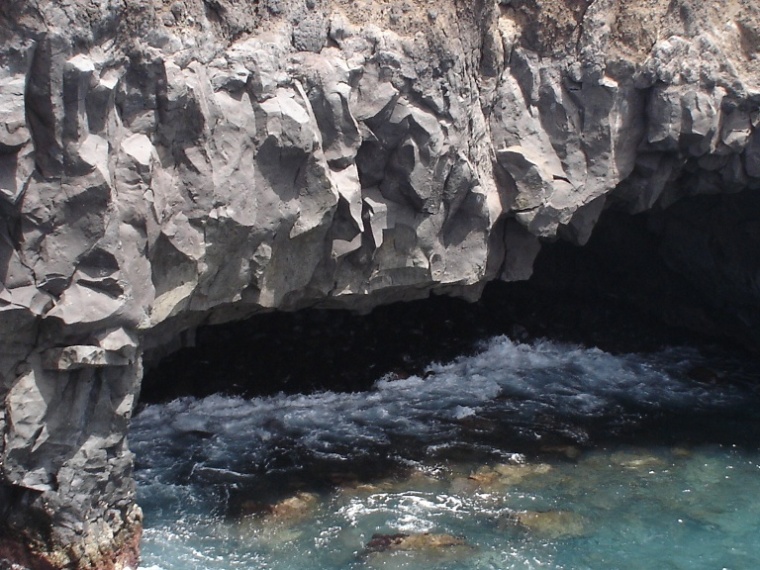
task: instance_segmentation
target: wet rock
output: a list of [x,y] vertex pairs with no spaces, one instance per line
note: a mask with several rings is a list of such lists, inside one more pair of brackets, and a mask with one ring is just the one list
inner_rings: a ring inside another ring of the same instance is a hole
[[342,495],[349,496],[365,496],[383,492],[387,492],[391,490],[391,483],[384,481],[383,482],[373,483],[357,483],[344,485],[339,488]]
[[319,504],[319,498],[317,494],[301,492],[293,496],[288,497],[274,504],[262,503],[250,500],[244,501],[240,506],[240,515],[245,516],[253,516],[259,518],[268,523],[291,525],[296,524],[310,517]]
[[439,466],[431,467],[419,466],[411,469],[404,469],[385,478],[376,477],[368,481],[355,481],[343,482],[340,486],[340,491],[343,495],[352,496],[363,496],[381,493],[402,493],[410,489],[414,489],[418,491],[433,491],[445,489],[448,484],[448,478],[450,474],[445,468]]
[[646,471],[660,469],[667,465],[665,460],[656,456],[644,453],[640,453],[622,451],[613,453],[609,458],[612,463],[627,469],[639,471]]
[[554,472],[551,465],[542,463],[532,464],[508,463],[510,464],[482,465],[468,472],[455,469],[450,478],[451,489],[455,492],[468,494],[480,490],[489,492],[504,493],[517,486],[540,486],[547,482],[546,476]]
[[425,533],[409,534],[398,533],[400,534],[374,534],[366,546],[368,552],[414,551],[419,552],[445,550],[453,548],[471,548],[467,543],[464,538],[446,534]]
[[689,447],[678,446],[671,449],[671,453],[675,458],[686,459],[692,457],[694,453]]
[[539,539],[553,540],[579,537],[584,535],[587,531],[587,525],[583,517],[575,513],[567,511],[518,511],[506,516],[505,525],[515,525]]
[[363,564],[370,568],[406,568],[412,565],[424,565],[432,563],[447,563],[464,561],[469,559],[476,550],[466,542],[464,538],[448,534],[428,533],[400,533],[398,534],[377,534],[373,535],[361,557]]
[[505,487],[518,485],[527,479],[552,472],[552,467],[547,464],[499,464],[492,467],[486,466],[479,469],[468,477],[469,480],[484,488]]
[[540,447],[540,452],[559,455],[572,460],[577,460],[582,455],[582,451],[579,447],[571,445],[550,445]]

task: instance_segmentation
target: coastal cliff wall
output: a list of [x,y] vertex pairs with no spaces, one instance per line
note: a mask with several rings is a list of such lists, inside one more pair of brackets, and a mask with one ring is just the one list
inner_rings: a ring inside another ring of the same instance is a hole
[[[140,386],[143,351],[181,345],[182,332],[271,310],[293,310],[313,306],[366,311],[379,304],[445,294],[476,298],[488,280],[526,280],[543,242],[560,239],[584,245],[604,209],[665,212],[698,196],[760,191],[760,6],[755,0],[597,0],[427,1],[272,0],[84,1],[3,0],[0,15],[0,399],[0,557],[34,568],[118,568],[135,563],[140,526],[125,435]],[[755,309],[736,330],[760,346],[750,333],[760,320],[760,261],[747,252],[760,242],[760,213],[727,211],[711,218],[709,202],[674,230],[686,236],[664,253],[674,269],[730,306],[739,290],[742,306]],[[721,236],[714,260],[695,259],[693,246],[716,234]],[[704,276],[718,268],[725,287]]]

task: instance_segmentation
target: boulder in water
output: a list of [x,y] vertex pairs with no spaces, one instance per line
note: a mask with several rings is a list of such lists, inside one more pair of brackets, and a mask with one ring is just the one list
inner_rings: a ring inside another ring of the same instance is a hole
[[542,464],[498,464],[492,467],[486,466],[482,467],[468,477],[468,479],[485,488],[492,488],[513,486],[519,484],[527,478],[548,473],[552,470],[551,465],[540,463]]
[[255,502],[257,501],[244,501],[241,505],[241,514],[244,516],[256,516],[270,522],[294,524],[302,521],[311,514],[316,506],[319,499],[316,494],[304,492],[300,492],[295,495],[284,499],[274,504]]

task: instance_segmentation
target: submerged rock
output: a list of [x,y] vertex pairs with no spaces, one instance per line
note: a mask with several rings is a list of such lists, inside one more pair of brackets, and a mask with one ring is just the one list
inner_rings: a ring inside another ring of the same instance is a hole
[[519,511],[509,514],[504,520],[504,524],[517,527],[528,532],[538,538],[551,540],[578,537],[583,535],[587,532],[585,519],[574,512],[561,511]]
[[469,560],[476,550],[473,546],[469,545],[464,538],[447,534],[425,533],[377,534],[373,535],[361,557],[363,566],[368,568],[399,569],[412,567],[425,567],[433,563],[448,563]]
[[366,551],[371,552],[415,551],[419,552],[443,550],[453,548],[472,548],[463,538],[448,534],[420,533],[406,534],[401,533],[397,534],[374,534],[366,546]]
[[525,480],[538,475],[543,475],[552,471],[551,465],[540,463],[542,464],[498,464],[492,467],[488,466],[482,467],[470,475],[467,479],[482,487],[488,488],[513,486],[521,483]]
[[693,450],[687,447],[683,446],[677,446],[670,449],[671,453],[674,458],[681,459],[691,458],[694,454]]
[[226,536],[259,544],[266,548],[277,549],[288,548],[303,535],[303,524],[313,517],[319,505],[319,496],[313,493],[300,492],[276,502],[264,502],[250,499],[242,501],[235,509],[234,513],[222,523],[220,523],[214,534],[218,536]]
[[251,500],[244,501],[240,507],[240,515],[244,517],[249,516],[257,517],[263,521],[269,523],[292,525],[303,521],[312,515],[319,503],[319,496],[313,493],[300,492],[295,495],[284,499],[273,504],[256,502]]
[[430,466],[418,465],[411,469],[405,468],[394,474],[383,477],[379,477],[367,480],[349,479],[340,482],[338,487],[342,495],[351,496],[369,495],[381,493],[392,493],[403,492],[411,488],[418,490],[430,490],[441,489],[447,485],[450,473],[442,466]]
[[540,449],[541,452],[555,455],[559,455],[571,460],[576,460],[582,455],[582,451],[579,447],[572,445],[551,445],[547,446],[542,446]]
[[642,453],[622,451],[611,454],[609,459],[614,465],[618,465],[626,469],[641,471],[647,471],[656,469],[660,469],[666,466],[667,462],[663,459],[654,455],[642,452]]

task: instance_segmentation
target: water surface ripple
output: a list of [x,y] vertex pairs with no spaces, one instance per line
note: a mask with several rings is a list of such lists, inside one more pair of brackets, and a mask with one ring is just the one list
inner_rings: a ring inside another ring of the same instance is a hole
[[611,355],[600,350],[547,341],[522,344],[498,336],[484,343],[480,351],[445,364],[432,363],[423,377],[379,379],[370,392],[287,395],[249,399],[219,395],[146,405],[134,418],[129,443],[135,453],[139,501],[145,512],[143,570],[420,568],[467,569],[753,568],[760,555],[760,404],[758,363],[725,356],[705,356],[690,348],[673,348],[652,354]]

